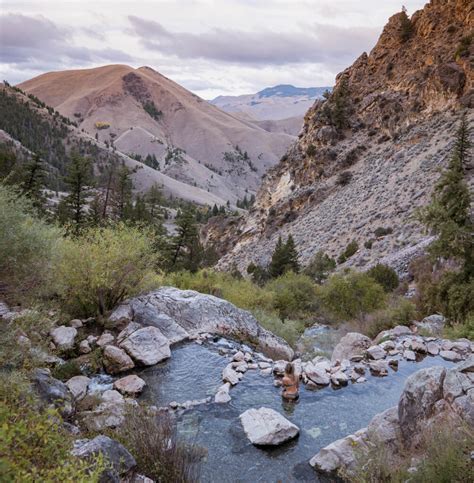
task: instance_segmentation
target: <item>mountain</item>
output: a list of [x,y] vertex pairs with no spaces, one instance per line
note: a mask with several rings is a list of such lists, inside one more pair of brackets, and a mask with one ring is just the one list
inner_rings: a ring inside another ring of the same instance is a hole
[[257,121],[265,121],[269,120],[276,121],[295,117],[301,119],[300,128],[302,124],[304,114],[312,105],[316,99],[322,98],[323,93],[330,88],[326,87],[315,87],[305,88],[295,87],[291,85],[278,85],[274,87],[266,88],[255,94],[236,96],[220,96],[211,101],[212,104],[229,113],[244,114]]
[[[250,262],[266,265],[279,236],[293,235],[303,265],[320,249],[337,258],[353,239],[358,243],[358,250],[343,266],[367,267],[378,261],[389,264],[402,271],[413,254],[420,252],[429,240],[414,215],[416,208],[427,203],[439,174],[439,169],[446,165],[452,148],[452,141],[461,112],[466,111],[470,123],[474,118],[474,44],[473,40],[474,4],[468,0],[433,0],[409,19],[401,12],[390,18],[375,46],[369,54],[364,53],[347,69],[338,75],[335,88],[328,100],[317,100],[307,113],[300,137],[275,168],[266,175],[251,212],[246,216],[227,225],[215,222],[207,227],[205,235],[209,241],[218,240],[230,250],[222,256],[218,266],[225,268],[235,263],[244,271]],[[466,166],[466,177],[472,188],[474,181],[474,166]]]
[[253,193],[260,183],[262,175],[277,162],[294,139],[292,135],[270,132],[252,123],[224,112],[195,95],[149,67],[134,68],[124,65],[110,65],[98,68],[47,73],[20,84],[20,88],[38,98],[70,119],[75,120],[79,127],[99,141],[113,146],[122,153],[143,160],[148,156],[148,164],[153,164],[164,174],[187,185],[199,188],[233,204],[248,193]]
[[227,200],[205,190],[183,183],[136,160],[129,157],[96,139],[73,124],[70,119],[63,116],[31,94],[27,95],[18,88],[0,83],[0,144],[6,144],[15,151],[19,159],[26,159],[34,153],[39,154],[47,165],[47,186],[55,190],[64,188],[62,179],[67,172],[71,151],[74,150],[94,160],[95,174],[99,179],[105,167],[112,164],[120,165],[124,164],[134,171],[133,180],[136,191],[146,192],[155,184],[161,187],[165,195],[199,204],[224,205]]

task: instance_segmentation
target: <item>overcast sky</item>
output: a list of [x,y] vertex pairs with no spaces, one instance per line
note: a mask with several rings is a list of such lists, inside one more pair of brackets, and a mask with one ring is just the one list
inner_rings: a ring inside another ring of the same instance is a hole
[[[122,63],[137,67],[148,65],[204,98],[212,98],[218,95],[252,93],[269,86],[285,83],[308,87],[332,85],[336,74],[349,65],[363,52],[371,49],[389,16],[400,10],[402,5],[398,0],[114,0],[0,0],[0,78],[16,83],[48,71],[90,67],[113,63]],[[410,14],[424,5],[425,0],[403,0]]]

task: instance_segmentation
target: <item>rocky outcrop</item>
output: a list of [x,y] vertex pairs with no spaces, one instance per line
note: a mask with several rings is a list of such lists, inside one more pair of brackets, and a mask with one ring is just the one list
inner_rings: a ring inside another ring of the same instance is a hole
[[[254,344],[258,350],[273,358],[291,360],[293,356],[293,351],[285,341],[261,327],[257,320],[248,312],[240,309],[223,299],[189,290],[181,290],[170,287],[164,287],[150,293],[127,301],[120,305],[109,317],[112,322],[118,323],[124,320],[132,321],[140,326],[151,326],[157,329],[171,344],[197,336],[201,333],[217,334],[244,341]],[[124,347],[123,341],[120,345]]]
[[453,429],[465,425],[474,426],[474,378],[471,373],[474,369],[474,355],[451,369],[436,367],[420,370],[408,378],[397,406],[389,409],[373,418],[368,427],[328,445],[317,453],[310,461],[311,466],[323,473],[336,474],[342,470],[346,476],[354,470],[355,466],[363,461],[364,453],[368,453],[370,449],[383,446],[387,448],[393,458],[412,452],[416,452],[417,445],[428,435],[430,430],[448,421]]
[[[412,32],[405,38],[402,34],[402,17],[401,13],[391,16],[372,52],[362,54],[352,65],[337,76],[336,85],[327,100],[317,101],[305,116],[305,123],[297,141],[274,169],[267,173],[250,212],[218,233],[220,243],[231,247],[229,252],[220,259],[219,267],[226,269],[235,264],[243,274],[250,262],[267,265],[279,236],[293,235],[303,265],[320,249],[336,257],[341,254],[349,242],[355,238],[361,248],[343,266],[368,267],[382,260],[404,275],[411,260],[423,253],[431,239],[424,234],[422,226],[409,215],[426,203],[439,174],[439,168],[446,165],[456,122],[462,109],[468,109],[468,120],[474,120],[474,41],[461,48],[464,37],[469,38],[474,26],[472,0],[433,0],[411,17]],[[382,235],[376,228],[390,228],[392,232]],[[467,170],[466,176],[472,180],[472,170]]]
[[250,409],[241,414],[239,417],[246,435],[252,444],[264,446],[273,446],[281,444],[297,436],[299,432],[299,428],[273,409],[263,407],[259,409]]
[[52,377],[50,371],[47,369],[35,369],[32,374],[31,377],[33,388],[41,401],[47,405],[57,408],[63,417],[68,418],[73,415],[75,407],[72,393],[69,389],[66,384]]
[[100,481],[121,481],[119,477],[124,476],[136,467],[136,461],[127,449],[123,445],[112,439],[104,435],[100,435],[92,439],[87,439],[75,440],[72,455],[85,460],[92,460],[100,455],[104,457],[107,468],[101,476]]
[[371,345],[371,341],[368,337],[356,332],[352,332],[345,335],[336,346],[331,357],[333,362],[337,360],[341,361],[345,359],[349,360],[352,358],[362,358],[366,351]]

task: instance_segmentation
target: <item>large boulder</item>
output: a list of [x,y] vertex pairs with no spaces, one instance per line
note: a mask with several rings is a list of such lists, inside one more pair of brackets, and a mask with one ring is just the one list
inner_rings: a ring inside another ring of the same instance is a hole
[[326,371],[324,367],[320,366],[317,364],[315,365],[311,363],[307,363],[305,367],[305,373],[308,378],[316,384],[323,386],[329,385],[330,381],[330,376]]
[[124,349],[136,362],[148,366],[156,364],[161,361],[166,359],[171,356],[169,340],[162,334],[160,330],[155,327],[149,326],[137,330],[133,332],[124,340],[120,343],[120,347]]
[[404,390],[400,398],[398,406],[398,414],[401,432],[406,446],[410,447],[419,434],[421,428],[425,420],[434,415],[436,403],[443,398],[443,384],[446,374],[446,369],[439,367],[433,367],[431,368],[423,369],[410,376],[407,380]]
[[104,365],[107,371],[111,374],[115,374],[126,371],[133,368],[135,365],[133,361],[130,357],[124,350],[114,346],[108,346],[104,347],[103,355],[103,359]]
[[120,476],[127,475],[136,465],[136,461],[127,449],[123,445],[112,439],[104,435],[100,435],[91,440],[89,439],[75,440],[73,450],[70,452],[75,456],[82,459],[90,460],[102,454],[108,464],[109,468],[105,470],[101,477],[101,481],[118,481]]
[[75,339],[77,335],[77,331],[74,327],[60,326],[51,330],[50,334],[53,341],[57,348],[61,351],[65,351],[73,348],[75,343]]
[[334,364],[337,360],[341,361],[345,359],[351,360],[350,359],[357,356],[362,357],[371,345],[371,340],[366,336],[362,334],[354,332],[350,332],[343,337],[341,339],[334,349],[331,360]]
[[66,382],[66,385],[71,392],[74,398],[77,400],[83,399],[86,396],[89,383],[92,381],[87,376],[79,375],[71,378]]
[[123,395],[136,396],[142,392],[146,385],[145,381],[136,375],[129,375],[120,379],[119,379],[114,382],[113,387]]
[[82,411],[79,415],[83,425],[89,432],[100,432],[108,428],[113,428],[121,425],[125,419],[125,401],[122,395],[118,392],[114,390],[107,390],[102,394],[101,403],[93,409],[89,411]]
[[434,336],[438,336],[442,335],[444,327],[445,327],[446,321],[445,317],[442,315],[434,314],[424,318],[422,321],[415,324],[420,331],[420,329],[429,334]]
[[293,358],[294,353],[290,346],[282,339],[263,328],[251,314],[220,298],[188,290],[181,290],[171,287],[164,287],[148,294],[128,300],[119,306],[110,316],[111,321],[116,323],[125,320],[133,321],[143,326],[152,326],[158,328],[171,344],[197,335],[204,332],[226,336],[249,342],[256,345],[257,349],[272,358],[289,360]]
[[58,409],[61,414],[66,418],[70,417],[74,412],[74,402],[72,394],[65,383],[52,377],[48,369],[35,369],[32,374],[31,377],[32,384],[35,391],[42,402],[49,406],[53,406]]
[[263,407],[258,409],[249,409],[239,416],[241,423],[246,434],[251,443],[255,445],[269,446],[273,446],[281,444],[297,436],[299,432],[299,428],[273,409]]

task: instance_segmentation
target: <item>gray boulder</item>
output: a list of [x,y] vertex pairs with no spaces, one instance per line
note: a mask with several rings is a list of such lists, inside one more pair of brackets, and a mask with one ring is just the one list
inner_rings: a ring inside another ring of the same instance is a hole
[[95,408],[89,411],[83,411],[79,415],[84,425],[88,431],[95,432],[100,432],[108,428],[113,428],[121,425],[125,418],[125,401],[122,395],[118,392],[114,390],[107,390],[102,395],[102,402]]
[[424,318],[421,322],[417,322],[415,325],[420,329],[421,329],[429,334],[435,336],[441,336],[446,323],[446,318],[442,315],[434,314]]
[[386,355],[385,349],[378,345],[374,345],[374,346],[369,347],[366,352],[369,358],[375,360],[384,359]]
[[331,360],[334,364],[337,360],[341,361],[344,359],[350,359],[356,356],[363,356],[368,348],[371,346],[371,340],[366,336],[362,334],[354,332],[351,332],[342,337],[340,341],[334,349]]
[[307,377],[317,385],[325,386],[330,384],[330,376],[323,367],[317,366],[311,363],[307,363],[305,367],[305,373]]
[[135,365],[133,361],[130,357],[124,350],[114,346],[108,346],[104,347],[103,355],[103,359],[104,365],[107,371],[111,374],[115,374],[126,371],[133,368]]
[[143,326],[152,326],[160,330],[163,335],[168,339],[170,344],[196,336],[202,333],[216,334],[250,342],[256,345],[258,350],[273,358],[291,360],[294,354],[290,346],[282,339],[263,328],[251,314],[220,298],[188,290],[181,290],[171,287],[164,287],[148,294],[126,301],[115,310],[110,317],[111,321],[128,320],[135,322]]
[[77,400],[83,399],[86,396],[89,383],[91,382],[91,379],[86,376],[78,375],[80,376],[75,376],[69,379],[66,383],[66,385],[71,392],[74,398]]
[[142,392],[146,385],[146,382],[138,376],[133,374],[119,379],[114,382],[113,387],[123,395],[136,396]]
[[159,329],[150,326],[135,331],[128,336],[124,341],[120,343],[120,347],[124,349],[133,359],[141,364],[148,366],[156,364],[161,361],[166,359],[171,356],[169,340],[163,335]]
[[57,348],[62,351],[68,350],[74,348],[75,339],[77,335],[77,331],[74,327],[60,326],[53,329],[50,333],[52,339]]
[[273,409],[263,407],[258,409],[249,409],[239,416],[241,423],[246,434],[251,443],[255,445],[269,446],[273,446],[281,444],[297,436],[299,432],[299,428]]
[[91,440],[89,439],[75,440],[72,455],[85,460],[90,460],[102,454],[110,466],[101,476],[101,481],[117,481],[119,477],[128,474],[136,465],[136,461],[127,449],[123,445],[112,439],[104,435],[100,435]]
[[59,410],[63,417],[68,418],[74,413],[74,402],[72,394],[66,384],[52,377],[48,369],[35,369],[31,375],[31,379],[33,388],[42,402],[48,405],[53,406]]

